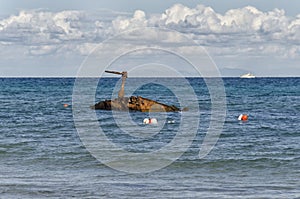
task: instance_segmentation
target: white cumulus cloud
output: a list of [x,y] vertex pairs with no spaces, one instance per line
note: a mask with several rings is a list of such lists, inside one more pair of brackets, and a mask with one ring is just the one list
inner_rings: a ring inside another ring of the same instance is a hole
[[0,21],[0,40],[2,44],[20,45],[27,46],[30,55],[40,55],[54,53],[64,45],[73,45],[77,42],[79,46],[83,43],[89,43],[100,38],[102,40],[109,33],[100,20],[94,21],[96,20],[89,18],[83,11],[70,11],[54,12],[39,10],[31,10],[27,11],[20,11],[19,15],[14,15]]
[[116,31],[118,32],[123,31],[127,29],[131,29],[144,27],[147,26],[147,22],[145,12],[140,10],[136,10],[132,18],[129,18],[119,17],[116,19],[112,21],[112,25],[115,30]]

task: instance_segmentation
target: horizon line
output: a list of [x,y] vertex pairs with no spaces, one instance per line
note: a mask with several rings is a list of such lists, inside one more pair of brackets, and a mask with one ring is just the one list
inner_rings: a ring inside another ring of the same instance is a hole
[[[121,77],[111,76],[100,77],[96,76],[84,76],[80,77],[76,76],[0,76],[0,78],[119,78]],[[189,78],[240,78],[240,76],[185,76],[183,77]],[[183,78],[181,77],[175,76],[131,76],[127,78]],[[286,77],[293,78],[299,78],[300,76],[300,75],[298,76],[257,76],[253,79],[258,78],[288,78]]]

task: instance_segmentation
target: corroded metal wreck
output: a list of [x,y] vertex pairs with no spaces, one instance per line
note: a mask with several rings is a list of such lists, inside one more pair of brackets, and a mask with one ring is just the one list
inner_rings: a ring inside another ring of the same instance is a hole
[[[118,93],[118,98],[111,100],[109,100],[101,101],[90,107],[93,109],[107,110],[128,111],[154,112],[175,112],[182,111],[181,109],[173,105],[167,105],[150,99],[139,96],[135,96],[125,97],[124,95],[124,91],[126,79],[128,77],[126,71],[121,72],[111,71],[106,71],[104,72],[111,73],[121,75],[122,75],[122,82],[120,91]],[[183,111],[187,110],[185,108]]]

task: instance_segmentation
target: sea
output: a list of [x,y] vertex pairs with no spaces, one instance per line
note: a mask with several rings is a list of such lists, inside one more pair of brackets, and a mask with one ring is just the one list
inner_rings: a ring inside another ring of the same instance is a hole
[[[225,94],[217,96],[217,101],[212,100],[214,87],[209,87],[207,82],[215,82],[213,78],[186,78],[193,91],[186,94],[188,88],[181,86],[180,82],[171,78],[146,79],[140,78],[133,81],[138,84],[129,95],[143,96],[167,104],[190,108],[186,112],[162,113],[121,112],[102,110],[94,110],[89,107],[94,104],[86,104],[79,109],[74,102],[76,78],[0,78],[0,198],[6,199],[29,198],[186,198],[300,198],[300,78],[256,78],[252,79],[230,78],[223,78],[218,88],[222,87]],[[89,87],[89,81],[96,82],[89,78],[84,79],[87,83],[84,89],[93,91],[92,102],[115,98],[118,89],[119,78],[103,78],[97,81],[96,89]],[[210,148],[204,156],[199,156],[210,133]],[[144,124],[143,120],[148,117],[157,119],[158,124]],[[218,107],[220,112],[212,109],[221,97],[225,103]],[[239,114],[247,114],[248,121],[238,121]],[[126,96],[131,86],[129,77],[125,89]],[[167,87],[167,82],[171,82],[175,87]],[[95,144],[92,149],[89,143]],[[112,148],[107,147],[112,142]],[[175,139],[177,144],[172,144]]]

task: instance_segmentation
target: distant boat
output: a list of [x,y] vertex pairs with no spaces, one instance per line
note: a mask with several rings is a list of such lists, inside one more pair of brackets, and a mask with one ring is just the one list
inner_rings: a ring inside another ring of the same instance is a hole
[[253,74],[249,73],[246,74],[242,75],[241,74],[240,78],[255,78],[255,76]]

